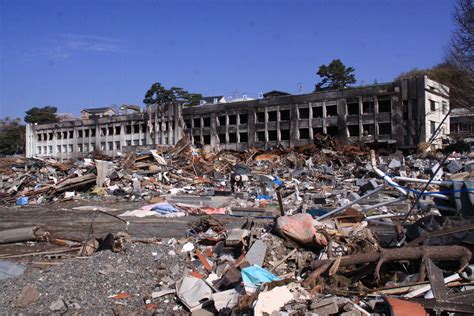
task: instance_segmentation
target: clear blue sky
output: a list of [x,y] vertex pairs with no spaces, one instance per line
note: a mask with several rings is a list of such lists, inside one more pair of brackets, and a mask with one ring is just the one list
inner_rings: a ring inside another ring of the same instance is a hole
[[318,79],[315,73],[318,66],[337,58],[356,69],[358,84],[389,81],[401,72],[435,65],[441,61],[453,27],[451,16],[453,1],[443,0],[340,0],[294,0],[242,1],[232,0],[184,1],[178,0],[158,1],[136,0],[122,1],[100,0],[0,0],[0,116],[24,117],[24,111],[34,106],[55,105],[62,112],[78,114],[81,108],[106,106],[113,104],[142,104],[143,96],[152,83],[161,81],[166,87],[175,86],[206,95],[231,95],[237,91],[252,96],[274,89],[294,93],[311,91]]

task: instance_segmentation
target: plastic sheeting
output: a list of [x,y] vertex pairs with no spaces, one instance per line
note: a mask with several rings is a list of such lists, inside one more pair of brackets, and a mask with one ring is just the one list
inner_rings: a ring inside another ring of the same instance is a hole
[[255,265],[252,266],[241,269],[242,277],[245,287],[253,288],[257,288],[261,284],[278,280],[282,280],[267,270]]

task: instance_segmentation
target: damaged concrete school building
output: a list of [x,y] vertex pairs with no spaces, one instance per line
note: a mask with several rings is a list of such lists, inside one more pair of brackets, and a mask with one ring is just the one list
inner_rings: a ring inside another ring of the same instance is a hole
[[291,95],[276,92],[267,94],[262,99],[231,102],[225,102],[222,98],[213,103],[193,107],[171,106],[166,108],[149,106],[144,112],[136,111],[130,114],[118,114],[110,108],[90,109],[82,110],[82,119],[43,125],[26,125],[26,156],[50,157],[65,159],[87,156],[95,151],[114,157],[126,152],[162,145],[175,145],[184,134],[190,134],[194,144],[208,145],[229,150],[243,150],[254,147],[265,148],[281,144],[287,148],[311,143],[314,136],[319,133],[338,137],[343,143],[363,143],[374,146],[383,146],[401,149],[412,149],[422,143],[431,143],[431,149],[441,148],[443,139],[449,135],[449,88],[424,76],[397,79],[393,82],[352,88],[340,91],[331,90],[299,95]]

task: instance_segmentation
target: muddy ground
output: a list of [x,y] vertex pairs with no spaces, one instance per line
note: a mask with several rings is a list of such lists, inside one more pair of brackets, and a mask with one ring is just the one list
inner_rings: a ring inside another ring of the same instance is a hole
[[[199,220],[199,216],[191,216],[176,218],[149,217],[141,218],[123,218],[131,223],[127,226],[121,221],[115,218],[99,212],[94,216],[94,211],[74,210],[73,208],[81,206],[93,206],[106,207],[115,211],[108,210],[109,214],[118,215],[126,211],[139,208],[147,202],[104,202],[82,201],[65,201],[46,205],[30,206],[0,206],[0,230],[31,226],[43,226],[59,236],[67,238],[77,238],[84,241],[91,232],[91,237],[98,238],[103,237],[109,233],[114,234],[121,231],[125,231],[133,237],[138,238],[177,238],[184,237],[188,229]],[[23,244],[0,245],[0,255],[15,254],[56,247],[47,245],[43,243],[27,247]],[[242,218],[235,218],[227,216],[218,216],[219,219],[231,226],[238,225],[244,221]],[[91,224],[94,220],[93,226],[91,231]]]
[[[124,218],[130,222],[127,228],[123,222],[113,217],[96,212],[91,237],[99,238],[111,233],[126,231],[133,238],[148,238],[155,237],[163,239],[159,244],[127,244],[125,250],[119,254],[108,251],[98,252],[90,257],[75,258],[77,253],[61,254],[59,258],[49,259],[44,256],[27,256],[8,260],[25,266],[26,270],[22,276],[0,281],[0,310],[8,314],[47,314],[54,313],[70,315],[159,314],[186,314],[186,310],[173,295],[148,300],[153,291],[171,288],[189,266],[189,256],[168,243],[169,238],[181,239],[186,236],[187,231],[203,217],[195,216],[172,218],[149,217],[141,218]],[[116,209],[108,212],[115,215],[138,208],[147,202],[128,202],[104,203],[89,201],[69,201],[37,206],[0,206],[0,230],[30,226],[43,226],[59,236],[84,240],[88,237],[95,211],[73,210],[74,207],[89,205]],[[46,242],[28,243],[0,245],[0,256],[24,254],[59,248]],[[18,306],[18,298],[23,289],[32,285],[39,292],[39,300],[24,306]],[[228,228],[242,225],[246,219],[226,216],[217,216]],[[109,296],[123,292],[129,293],[130,297],[123,299],[114,299]],[[64,304],[59,310],[53,310],[54,303]],[[47,265],[35,266],[38,262],[47,262]],[[154,253],[159,253],[160,258],[156,260]]]

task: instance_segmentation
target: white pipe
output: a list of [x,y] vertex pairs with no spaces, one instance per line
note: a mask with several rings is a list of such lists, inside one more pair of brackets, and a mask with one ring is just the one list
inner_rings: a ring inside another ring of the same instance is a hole
[[[394,176],[393,179],[402,181],[420,183],[427,183],[430,181],[426,179],[408,178],[409,177]],[[436,185],[440,185],[444,182],[442,181],[433,180],[430,184]]]
[[402,196],[396,199],[393,199],[379,203],[378,204],[370,205],[361,209],[361,212],[365,212],[369,210],[384,206],[392,204],[397,202],[401,202],[406,200],[406,196]]
[[354,200],[347,204],[333,210],[315,219],[319,221],[334,214],[338,213],[342,211],[364,199],[372,195],[373,195],[383,189],[384,185],[380,185],[380,186],[360,197]]
[[384,218],[399,217],[407,215],[404,213],[397,213],[395,214],[383,214],[370,216],[365,219],[366,220],[368,221],[378,219]]
[[[426,285],[418,289],[408,293],[404,295],[405,296],[403,297],[412,298],[427,292],[431,290],[431,285],[429,284]],[[446,284],[453,281],[460,279],[460,275],[456,273],[456,274],[444,278],[444,283]]]
[[381,170],[377,168],[376,163],[375,151],[371,149],[370,153],[371,165],[375,172],[385,181],[392,186],[399,192],[404,196],[408,196],[408,192],[402,188],[396,183],[385,173]]

